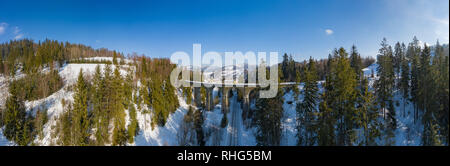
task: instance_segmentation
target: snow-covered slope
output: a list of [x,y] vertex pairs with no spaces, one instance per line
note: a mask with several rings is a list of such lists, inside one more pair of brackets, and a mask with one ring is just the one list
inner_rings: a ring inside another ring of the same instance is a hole
[[139,125],[141,130],[139,134],[135,139],[135,144],[130,145],[147,146],[175,146],[179,145],[177,137],[178,130],[179,132],[180,125],[183,121],[184,116],[187,112],[188,106],[185,101],[181,96],[182,93],[178,92],[178,99],[180,103],[180,107],[172,114],[170,114],[164,127],[156,126],[153,130],[151,127],[151,118],[150,114],[144,114],[137,110],[137,117]]
[[[93,75],[95,71],[96,66],[99,65],[103,72],[104,64],[65,64],[60,70],[59,74],[63,78],[64,82],[64,87],[58,91],[47,97],[43,99],[32,101],[26,101],[25,103],[27,110],[32,112],[34,114],[38,109],[42,110],[46,110],[49,117],[49,120],[44,126],[43,138],[37,137],[34,142],[39,145],[56,145],[55,139],[52,138],[52,130],[56,124],[58,118],[63,112],[63,107],[61,101],[64,100],[68,102],[73,102],[73,91],[67,91],[66,88],[69,85],[75,84],[79,73],[80,69],[82,69],[85,75]],[[125,76],[127,72],[123,69],[120,69],[121,75]],[[111,69],[114,70],[115,65],[111,65]]]
[[373,73],[374,77],[375,75],[376,77],[377,73],[378,64],[374,63],[372,64],[366,68],[362,69],[363,72],[366,77],[370,77]]

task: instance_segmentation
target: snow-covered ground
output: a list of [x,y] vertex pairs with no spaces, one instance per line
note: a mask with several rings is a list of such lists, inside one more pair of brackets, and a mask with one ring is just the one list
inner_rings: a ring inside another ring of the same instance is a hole
[[180,125],[183,121],[184,116],[187,112],[188,106],[183,98],[182,98],[180,93],[178,93],[178,99],[180,103],[180,107],[172,114],[170,114],[164,127],[159,126],[155,126],[153,130],[150,124],[151,124],[151,113],[143,113],[137,110],[137,117],[140,129],[141,129],[140,134],[136,136],[134,145],[141,146],[175,146],[180,145],[177,138],[177,134],[179,130]]
[[9,146],[13,145],[13,142],[10,141],[6,139],[6,138],[3,134],[3,129],[0,128],[0,146]]
[[[395,117],[397,121],[397,128],[395,131],[394,145],[401,146],[419,146],[421,142],[421,137],[423,129],[422,123],[420,119],[416,119],[415,123],[413,113],[414,113],[413,104],[406,99],[405,101],[399,90],[395,90],[394,95],[394,105],[396,113]],[[369,78],[369,89],[374,91],[374,83],[378,77],[377,74],[377,70],[378,64],[374,63],[363,70],[365,77]],[[381,140],[378,144],[384,144]],[[373,78],[371,77],[373,74]]]
[[255,136],[256,128],[246,128],[242,119],[242,112],[241,103],[237,99],[237,92],[233,92],[233,96],[229,100],[229,107],[230,111],[226,114],[228,123],[223,129],[221,126],[221,122],[224,115],[221,110],[222,105],[217,105],[214,110],[210,111],[205,111],[205,120],[203,126],[204,131],[207,133],[206,144],[208,146],[252,146],[256,145],[256,140]]
[[423,127],[422,122],[420,119],[416,119],[416,122],[414,122],[413,114],[414,114],[413,104],[410,102],[406,101],[403,106],[403,98],[400,92],[398,90],[396,93],[395,91],[394,100],[399,103],[398,104],[394,104],[396,112],[397,125],[397,129],[395,132],[395,145],[402,146],[419,146],[421,142],[421,136],[423,131]]
[[[256,145],[256,140],[255,136],[256,128],[253,127],[247,128],[242,119],[242,114],[241,103],[237,99],[237,92],[232,92],[234,93],[229,100],[230,104],[230,111],[226,114],[228,122],[224,128],[221,127],[221,122],[224,115],[222,112],[222,106],[220,102],[210,111],[203,111],[204,121],[203,126],[205,145],[210,146],[226,146],[230,145],[239,146],[251,146]],[[53,145],[56,143],[51,133],[58,117],[64,111],[60,100],[73,101],[73,91],[67,91],[67,86],[75,83],[81,68],[86,75],[93,75],[96,67],[98,65],[103,69],[106,64],[65,64],[59,72],[64,81],[64,87],[46,98],[38,100],[25,102],[27,110],[34,115],[37,109],[48,110],[49,121],[45,124],[43,138],[37,137],[33,142],[38,145]],[[152,130],[151,123],[151,113],[144,113],[138,110],[137,115],[140,131],[136,137],[135,142],[128,145],[147,146],[179,145],[179,134],[182,123],[184,123],[184,116],[187,112],[189,105],[185,103],[185,98],[181,90],[177,91],[180,106],[174,113],[169,115],[165,126],[155,126]],[[398,128],[395,132],[395,145],[419,145],[423,128],[420,119],[415,124],[412,118],[412,104],[407,102],[404,106],[400,93],[396,92],[394,95]],[[296,111],[297,102],[303,101],[303,96],[299,95],[296,101],[294,91],[289,91],[284,94],[282,125],[282,133],[280,145],[287,146],[297,146]],[[7,95],[7,79],[0,75],[0,107],[6,99]],[[364,75],[369,78],[373,73],[375,77],[369,79],[369,86],[372,86],[376,78],[376,64],[372,64],[367,68],[363,69]],[[0,128],[0,146],[9,145],[14,145],[4,137]],[[239,76],[244,72],[226,70],[223,74]],[[120,72],[124,77],[127,73],[126,68],[129,66],[125,65],[121,67]],[[89,59],[102,60],[112,60],[111,57],[97,57]],[[319,81],[319,93],[323,92],[321,85],[324,81]],[[216,87],[213,92],[214,99],[218,94],[218,90]],[[254,108],[256,103],[252,99],[249,107]],[[127,115],[127,125],[129,122],[128,111],[126,109]],[[298,86],[300,92],[303,88],[302,84]],[[212,78],[208,81],[214,82],[216,78]],[[23,77],[22,73],[15,77]],[[115,66],[111,64],[112,72]],[[403,111],[405,105],[405,114]]]
[[[96,66],[100,66],[101,71],[103,72],[104,68],[105,68],[106,64],[67,64],[62,67],[60,73],[59,71],[60,76],[64,79],[65,83],[65,85],[75,83],[78,77],[80,70],[81,69],[83,70],[83,74],[86,75],[90,75],[92,76],[95,72],[95,70]],[[128,66],[127,65],[123,65],[119,70],[122,76],[126,76],[127,72],[124,68],[128,68]],[[112,67],[111,68],[112,73],[115,69],[115,65],[110,65]]]
[[[297,124],[296,111],[296,107],[297,103],[294,96],[296,94],[292,91],[287,92],[283,97],[284,98],[283,109],[284,111],[282,119],[282,135],[280,145],[285,146],[289,146],[296,145],[297,143],[297,130],[296,126]],[[300,94],[298,102],[302,100],[302,96]],[[303,89],[302,85],[301,87],[299,86],[301,89],[299,90]]]
[[374,63],[372,64],[366,68],[362,69],[363,72],[366,77],[369,77],[373,74],[375,77],[377,74],[377,70],[378,64]]

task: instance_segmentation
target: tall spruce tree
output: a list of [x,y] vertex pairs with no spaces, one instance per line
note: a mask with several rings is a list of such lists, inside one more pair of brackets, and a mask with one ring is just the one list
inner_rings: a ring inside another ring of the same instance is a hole
[[311,146],[316,144],[317,137],[316,134],[315,125],[316,118],[315,114],[317,114],[317,103],[319,98],[318,93],[317,76],[316,65],[314,59],[310,58],[308,65],[305,69],[305,78],[304,83],[305,81],[304,89],[302,93],[304,97],[302,102],[298,104],[296,109],[297,113],[297,117],[298,125],[297,123],[298,139],[298,145],[304,145]]
[[113,133],[113,145],[125,145],[127,141],[127,134],[125,126],[125,116],[126,116],[124,108],[126,103],[125,100],[123,81],[123,79],[119,70],[119,66],[115,66],[114,72],[114,76],[112,82],[112,88],[114,89],[111,96],[113,105],[114,126]]
[[357,122],[357,126],[363,129],[363,139],[361,139],[360,145],[371,146],[376,145],[376,139],[381,135],[380,131],[381,125],[378,120],[379,115],[380,113],[377,107],[376,103],[376,99],[373,93],[369,89],[368,85],[368,81],[365,77],[361,83],[360,96],[358,99],[357,113],[358,117],[356,120]]
[[362,60],[360,54],[359,54],[355,45],[353,45],[351,49],[350,58],[350,66],[353,68],[357,78],[358,82],[360,82],[363,75],[362,71],[363,67]]
[[109,124],[110,119],[105,106],[105,102],[106,96],[105,97],[106,89],[105,80],[102,75],[102,72],[99,65],[97,65],[95,69],[95,72],[92,81],[92,92],[93,90],[92,97],[92,118],[92,127],[95,128],[95,144],[98,145],[104,145],[105,143],[109,143],[109,134],[108,130]]
[[397,42],[394,47],[394,51],[393,66],[395,74],[398,75],[400,74],[401,64],[401,62],[404,56],[404,51],[400,42]]
[[377,62],[378,66],[377,70],[379,77],[377,81],[376,79],[375,85],[376,87],[377,99],[380,104],[380,107],[383,111],[383,115],[386,120],[387,112],[391,113],[395,112],[395,110],[391,110],[385,111],[388,107],[389,103],[393,103],[393,90],[395,83],[395,79],[394,70],[392,62],[393,58],[392,51],[391,47],[387,44],[387,40],[384,38],[381,44],[381,48],[379,49],[379,53],[377,57]]
[[20,98],[17,93],[17,89],[13,87],[9,89],[10,95],[7,99],[5,103],[5,109],[2,113],[4,118],[3,121],[4,125],[3,134],[8,140],[13,141],[17,144],[23,146],[29,144],[28,133],[30,133],[31,128],[27,127],[28,122],[27,121],[27,114],[25,110],[25,105],[23,99]]
[[[400,59],[400,64],[401,74],[399,84],[399,88],[402,94],[403,100],[403,116],[406,116],[406,104],[409,98],[409,93],[410,71],[410,67],[408,59],[407,60],[406,56],[402,56],[404,57]],[[411,51],[411,47],[408,47],[408,49],[406,52],[406,54]],[[402,50],[405,50],[405,46],[402,42]]]
[[337,136],[336,145],[352,145],[355,143],[356,135],[354,127],[354,122],[356,107],[355,109],[356,95],[357,95],[355,86],[357,86],[356,74],[350,65],[350,61],[347,53],[345,49],[341,47],[340,49],[334,51],[334,60],[332,60],[329,75],[327,79],[327,94],[329,101],[327,101],[328,106],[334,111],[336,111],[335,117],[337,122]]
[[74,134],[73,134],[75,141],[75,145],[88,145],[89,141],[89,128],[88,109],[88,96],[87,92],[88,90],[88,86],[84,78],[82,69],[80,69],[74,94],[73,113],[73,129]]
[[395,112],[393,104],[394,103],[393,94],[393,90],[395,87],[395,73],[394,68],[392,63],[393,59],[393,54],[391,46],[389,46],[385,37],[381,43],[381,48],[379,49],[379,53],[377,57],[377,62],[378,66],[377,70],[379,77],[375,83],[375,90],[377,97],[377,101],[380,106],[380,108],[383,112],[383,118],[385,121],[383,130],[384,134],[385,145],[390,145],[394,144],[393,139],[394,135],[394,131],[396,128],[396,123]]
[[[444,145],[448,145],[449,115],[449,58],[448,51],[446,53],[443,45],[442,47],[437,41],[435,48],[435,55],[433,58],[432,73],[434,82],[434,99],[435,103],[434,110],[435,114],[436,122],[439,128],[439,132],[441,135],[442,142]],[[447,49],[448,50],[448,45],[446,45]]]
[[415,36],[409,46],[410,47],[407,55],[409,56],[411,66],[410,81],[410,90],[411,100],[414,104],[414,122],[416,122],[418,118],[418,107],[419,89],[420,69],[420,59],[421,48],[420,48],[418,39]]

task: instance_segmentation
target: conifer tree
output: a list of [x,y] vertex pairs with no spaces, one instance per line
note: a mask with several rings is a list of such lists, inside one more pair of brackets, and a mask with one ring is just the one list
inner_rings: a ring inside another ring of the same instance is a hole
[[132,143],[134,142],[134,138],[137,134],[138,135],[140,128],[139,130],[139,125],[137,119],[136,109],[135,109],[134,105],[129,105],[129,113],[130,121],[131,121],[129,125],[128,126],[128,143]]
[[5,103],[5,109],[3,113],[3,118],[4,117],[3,121],[4,125],[3,134],[8,140],[13,141],[19,145],[28,145],[29,142],[26,141],[27,133],[26,133],[29,128],[25,128],[26,125],[27,127],[27,115],[26,115],[24,102],[17,94],[16,88],[12,88],[8,91],[10,91],[10,95],[7,99]]
[[363,68],[362,64],[362,60],[359,53],[358,52],[355,45],[353,45],[351,49],[350,58],[350,66],[353,68],[357,78],[358,82],[361,80],[362,74],[362,70]]
[[114,50],[113,55],[113,64],[117,66],[118,64],[117,58],[117,54]]
[[414,121],[415,123],[418,117],[418,110],[417,112],[418,107],[419,89],[420,69],[420,61],[419,57],[420,57],[421,50],[418,39],[415,36],[409,46],[409,48],[408,55],[411,62],[410,61],[411,66],[410,85],[410,90],[411,100],[414,104]]
[[304,97],[302,102],[298,104],[296,109],[297,113],[297,119],[299,123],[297,124],[298,132],[298,145],[308,145],[310,146],[316,144],[315,126],[315,122],[316,118],[315,115],[317,112],[317,102],[319,98],[318,94],[317,75],[315,62],[311,57],[308,65],[305,69],[305,78],[304,83],[305,81],[304,89],[302,92]]
[[361,93],[359,101],[357,114],[358,114],[357,122],[358,126],[362,128],[363,130],[363,135],[364,137],[361,142],[360,145],[372,146],[376,145],[376,139],[381,135],[380,131],[381,125],[378,121],[379,113],[379,111],[377,107],[375,97],[372,92],[369,91],[368,82],[368,80],[364,78],[362,81],[361,89],[360,93]]
[[282,102],[283,104],[282,97],[282,93],[278,92],[276,97],[272,98],[259,98],[256,102],[256,110],[253,118],[254,122],[257,127],[257,131],[256,136],[257,145],[268,146],[276,146],[280,144],[281,134],[281,120],[283,113]]
[[[386,110],[390,101],[391,103],[393,99],[393,89],[395,84],[395,80],[394,69],[392,63],[393,58],[392,54],[392,50],[390,46],[387,44],[387,40],[384,38],[381,44],[381,47],[378,54],[377,59],[378,66],[377,70],[379,77],[375,84],[377,96],[377,99],[380,104],[380,106],[383,111],[383,117],[386,118]],[[389,110],[389,114],[395,112],[395,110]]]
[[419,70],[418,89],[418,98],[417,102],[419,110],[423,111],[425,113],[432,111],[433,95],[433,76],[431,68],[431,51],[430,49],[426,44],[420,56],[420,66]]
[[328,87],[327,91],[328,99],[330,99],[327,104],[334,111],[336,111],[335,117],[337,122],[337,138],[336,145],[353,145],[355,141],[356,137],[354,129],[354,122],[356,107],[355,109],[356,95],[356,88],[357,84],[356,75],[351,67],[347,52],[343,47],[339,49],[334,51],[334,57],[331,63],[330,71],[329,76],[327,80]]
[[383,129],[385,141],[385,145],[389,145],[393,144],[393,137],[395,136],[393,131],[396,129],[396,124],[395,111],[393,105],[393,90],[395,86],[395,73],[394,68],[392,63],[393,59],[392,47],[387,44],[387,40],[384,38],[381,44],[381,48],[379,49],[379,53],[377,57],[377,62],[378,66],[377,70],[379,77],[375,83],[375,90],[377,97],[377,101],[380,106],[380,108],[383,112],[383,118],[385,121]]
[[73,114],[73,124],[72,124],[74,128],[73,132],[74,132],[75,145],[87,145],[89,140],[89,131],[88,106],[88,96],[87,91],[88,89],[87,84],[84,78],[82,69],[81,68],[78,77],[74,95]]
[[[410,68],[408,60],[407,61],[406,56],[402,56],[404,57],[400,59],[401,72],[400,76],[401,75],[399,83],[399,88],[402,94],[403,98],[403,116],[405,116],[405,105],[409,98],[409,91],[410,73]],[[406,45],[402,44],[402,50],[404,50],[405,46]],[[411,52],[410,48],[409,46],[407,52]]]
[[[433,90],[434,104],[433,108],[436,121],[436,123],[439,129],[439,133],[441,134],[442,144],[448,145],[449,113],[449,106],[448,102],[449,98],[449,58],[448,51],[446,56],[445,53],[444,46],[441,46],[437,41],[435,48],[435,55],[433,58],[432,72],[433,80]],[[446,45],[446,46],[448,50],[448,45]]]
[[109,121],[109,117],[107,113],[106,108],[104,105],[104,103],[106,96],[104,95],[106,91],[105,86],[105,80],[102,75],[101,70],[99,65],[97,65],[95,71],[92,82],[92,91],[93,89],[92,97],[92,101],[93,111],[92,109],[93,118],[92,122],[93,122],[92,126],[96,129],[95,135],[96,145],[105,145],[103,144],[110,142],[108,141],[109,135],[108,131]]
[[402,59],[404,58],[404,51],[401,44],[399,43],[401,42],[397,42],[394,47],[394,52],[393,65],[394,71],[396,75],[399,75],[400,72]]
[[[300,95],[300,89],[299,91],[298,85],[295,85],[293,89],[295,94],[294,99],[295,97],[295,101],[299,100],[298,99],[299,93]],[[301,82],[301,75],[299,71],[297,69],[296,71],[296,81],[295,81],[297,84]]]
[[124,94],[123,79],[119,70],[119,66],[115,66],[114,72],[114,76],[112,82],[112,86],[113,90],[111,95],[113,106],[114,125],[113,134],[113,145],[125,145],[127,138],[127,134],[125,126],[125,117],[126,115],[124,110],[125,102]]
[[321,146],[331,146],[336,145],[335,131],[334,127],[336,123],[335,116],[333,113],[332,109],[327,105],[327,92],[323,93],[321,97],[322,101],[319,105],[318,124],[317,135],[318,145]]

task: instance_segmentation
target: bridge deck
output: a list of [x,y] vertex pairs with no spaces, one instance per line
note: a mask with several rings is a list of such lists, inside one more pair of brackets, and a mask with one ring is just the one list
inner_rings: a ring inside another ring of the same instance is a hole
[[[238,86],[241,87],[245,86],[249,86],[253,87],[260,86],[260,84],[256,83],[239,83],[227,82],[223,83],[219,82],[208,82],[190,81],[185,81],[188,82],[196,84],[210,85],[219,86],[217,85],[230,87],[234,86]],[[284,82],[277,84],[280,85],[285,86],[288,85],[298,85],[301,83],[293,82]]]

